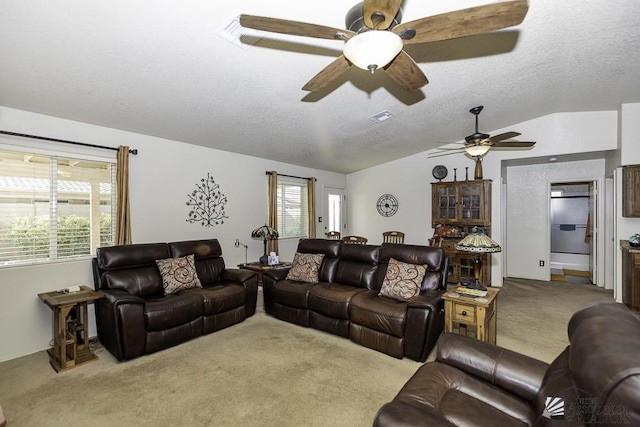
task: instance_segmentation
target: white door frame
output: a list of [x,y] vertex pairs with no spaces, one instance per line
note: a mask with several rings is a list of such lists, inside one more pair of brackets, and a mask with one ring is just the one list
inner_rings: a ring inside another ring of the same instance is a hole
[[329,207],[328,200],[330,194],[337,194],[341,196],[341,222],[339,230],[330,230],[333,231],[339,231],[343,237],[346,232],[346,188],[331,187],[323,186],[322,199],[322,215],[319,220],[322,228],[321,233],[321,237],[324,237],[328,230]]

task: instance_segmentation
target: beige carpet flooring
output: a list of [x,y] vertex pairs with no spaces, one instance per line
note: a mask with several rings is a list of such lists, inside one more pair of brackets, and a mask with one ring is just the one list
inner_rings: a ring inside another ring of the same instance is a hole
[[[107,351],[96,345],[99,360],[58,374],[49,366],[45,351],[0,363],[0,402],[9,426],[204,426],[370,426],[378,408],[391,399],[421,364],[407,359],[398,360],[332,335],[282,322],[266,315],[259,306],[259,313],[240,324],[164,351],[119,364]],[[498,344],[549,362],[567,346],[566,326],[571,314],[580,308],[597,301],[612,300],[612,292],[587,285],[507,279],[499,297]]]

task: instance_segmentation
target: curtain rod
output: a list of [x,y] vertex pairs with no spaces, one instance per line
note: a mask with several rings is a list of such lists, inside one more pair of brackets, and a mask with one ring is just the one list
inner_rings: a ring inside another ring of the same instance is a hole
[[[298,176],[290,175],[285,174],[277,173],[278,176],[280,176],[292,178],[301,179],[305,180],[311,178],[315,181],[317,181],[317,178],[313,177],[302,177]],[[270,175],[271,173],[271,171],[265,171],[266,175]]]
[[[104,149],[118,151],[118,148],[98,145],[92,144],[53,138],[39,136],[19,133],[12,132],[0,130],[0,134],[4,134],[8,135],[41,140],[64,143],[82,146]],[[135,155],[139,154],[137,149],[130,149],[129,153]]]

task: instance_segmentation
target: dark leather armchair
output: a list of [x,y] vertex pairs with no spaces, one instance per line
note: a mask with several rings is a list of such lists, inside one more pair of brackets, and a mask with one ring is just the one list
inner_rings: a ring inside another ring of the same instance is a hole
[[531,426],[592,425],[597,426],[640,425],[640,319],[622,304],[612,303],[598,303],[582,309],[573,315],[568,326],[570,344],[550,365],[498,346],[459,335],[443,334],[437,344],[437,361],[423,364],[392,401],[384,405],[375,416],[374,426],[453,426],[457,425],[490,426]]

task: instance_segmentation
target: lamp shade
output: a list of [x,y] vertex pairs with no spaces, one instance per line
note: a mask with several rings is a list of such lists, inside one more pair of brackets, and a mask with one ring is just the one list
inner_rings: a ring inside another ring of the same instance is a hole
[[373,72],[378,68],[382,68],[388,64],[399,54],[403,47],[402,39],[396,34],[389,31],[377,30],[371,30],[356,35],[347,41],[344,47],[343,52],[344,56],[353,64],[362,69]]
[[490,145],[471,145],[473,146],[469,146],[465,147],[465,149],[466,153],[473,157],[475,157],[482,156],[488,152],[491,147]]
[[254,239],[262,239],[264,240],[277,238],[279,235],[278,231],[270,227],[265,224],[265,225],[259,227],[252,231],[251,236]]
[[479,253],[490,253],[501,252],[501,248],[498,243],[493,240],[482,231],[474,231],[468,235],[455,245],[455,250]]

